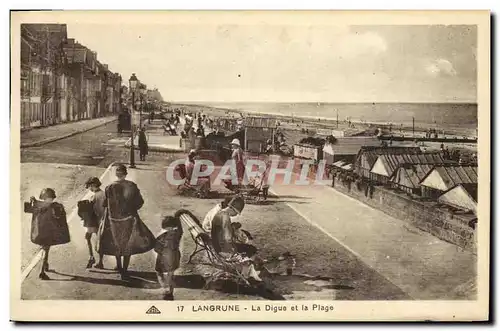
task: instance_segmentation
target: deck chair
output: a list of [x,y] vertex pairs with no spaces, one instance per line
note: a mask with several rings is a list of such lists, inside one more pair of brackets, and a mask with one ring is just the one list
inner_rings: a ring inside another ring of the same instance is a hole
[[[238,192],[245,200],[245,202],[252,202],[257,203],[262,201],[263,200],[262,191],[264,184],[264,179],[261,179],[259,183],[256,186],[255,184],[250,182],[248,185],[240,185],[238,188]],[[269,161],[266,165],[266,168],[264,174],[259,175],[267,179],[265,175],[269,169],[271,163]]]
[[181,208],[175,213],[174,217],[178,218],[181,222],[188,230],[196,246],[189,258],[187,263],[192,263],[192,258],[199,253],[205,252],[209,262],[208,265],[220,270],[217,274],[221,274],[225,273],[234,276],[239,281],[248,286],[252,286],[249,281],[242,273],[241,269],[241,263],[237,261],[228,260],[216,252],[212,244],[212,241],[209,233],[202,229],[200,221],[190,212]]
[[206,186],[198,185],[191,185],[191,184],[187,177],[187,172],[185,164],[180,164],[176,166],[176,171],[184,182],[176,187],[177,189],[182,191],[184,188],[184,192],[189,194],[193,196],[193,195],[200,198],[206,198],[210,193],[210,185]]

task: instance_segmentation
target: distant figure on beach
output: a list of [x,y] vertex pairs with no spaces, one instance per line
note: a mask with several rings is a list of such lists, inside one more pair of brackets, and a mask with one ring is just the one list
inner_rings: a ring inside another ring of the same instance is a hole
[[266,143],[265,153],[270,154],[273,152],[273,145],[271,139],[268,139]]
[[201,125],[199,126],[198,127],[198,128],[196,132],[196,136],[199,137],[205,137],[204,129],[202,125]]

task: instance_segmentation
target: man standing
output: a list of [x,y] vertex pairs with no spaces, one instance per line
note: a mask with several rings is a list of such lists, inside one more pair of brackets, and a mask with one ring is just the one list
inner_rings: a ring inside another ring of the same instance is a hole
[[137,254],[141,254],[150,250],[154,247],[155,237],[139,217],[138,210],[143,206],[144,201],[139,189],[135,183],[125,179],[127,175],[127,170],[125,166],[120,164],[116,169],[116,174],[117,180],[105,188],[105,200],[104,205],[106,206],[104,224],[100,227],[99,240],[99,254],[112,255],[116,256],[117,267],[122,279],[126,279],[131,256]]
[[244,177],[245,171],[245,165],[244,154],[242,148],[240,147],[240,143],[239,139],[234,138],[230,144],[232,150],[232,154],[231,158],[235,163],[237,174],[238,179],[238,183],[241,185]]
[[139,148],[140,154],[140,159],[141,161],[145,161],[146,159],[146,155],[148,155],[148,141],[147,136],[145,131],[145,127],[142,127],[139,132],[138,141]]

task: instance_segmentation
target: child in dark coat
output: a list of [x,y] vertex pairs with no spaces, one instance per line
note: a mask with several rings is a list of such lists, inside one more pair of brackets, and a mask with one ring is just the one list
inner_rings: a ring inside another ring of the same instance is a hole
[[154,250],[157,254],[155,268],[158,280],[164,291],[164,300],[173,300],[174,284],[174,271],[179,268],[180,262],[180,243],[183,232],[182,226],[179,219],[172,216],[165,216],[162,221],[162,231],[156,239],[156,242]]
[[[85,184],[86,188],[88,189],[93,193],[89,200],[83,200],[78,202],[78,215],[82,218],[84,227],[86,228],[85,240],[86,240],[89,252],[89,259],[86,268],[91,268],[96,262],[93,252],[92,244],[91,240],[94,233],[97,238],[98,229],[103,218],[105,206],[104,207],[105,195],[104,191],[100,188],[102,184],[97,177],[90,177]],[[99,252],[99,260],[95,267],[99,269],[103,269],[103,254]]]
[[30,197],[30,202],[24,204],[24,212],[32,214],[31,233],[31,240],[33,243],[41,246],[43,251],[43,261],[40,273],[39,278],[43,280],[48,280],[50,279],[46,273],[49,269],[49,265],[48,260],[50,247],[57,245],[69,243],[70,239],[69,230],[66,217],[66,213],[63,205],[54,201],[56,194],[54,190],[50,188],[46,188],[41,191],[38,201],[35,197]]

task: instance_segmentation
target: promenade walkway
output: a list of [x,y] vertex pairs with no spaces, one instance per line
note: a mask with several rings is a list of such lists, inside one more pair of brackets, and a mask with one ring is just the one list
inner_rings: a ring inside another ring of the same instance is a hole
[[73,122],[63,123],[47,127],[35,128],[21,132],[21,148],[37,146],[43,145],[51,142],[69,137],[73,135],[87,131],[114,121],[118,118],[115,116],[110,116],[108,117],[84,120]]
[[477,259],[475,255],[456,246],[438,239],[430,234],[419,230],[400,220],[391,217],[335,190],[327,185],[310,185],[304,186],[277,184],[271,186],[271,193],[283,197],[294,197],[293,201],[286,203],[305,219],[319,228],[384,277],[397,286],[414,299],[475,299]]
[[[151,124],[146,120],[143,121],[147,128],[148,144],[149,150],[153,152],[183,152],[180,142],[181,138],[180,133],[183,129],[185,124],[185,120],[183,116],[181,116],[181,121],[178,127],[178,131],[179,135],[175,136],[172,136],[168,133],[164,133],[163,125],[163,121],[159,119],[153,120]],[[134,144],[137,148],[138,144],[138,135],[134,139]],[[130,147],[130,139],[128,139],[125,144],[126,147]],[[205,132],[206,135],[212,131],[206,127]],[[196,131],[197,128],[197,121],[195,121],[193,126]]]
[[[146,120],[144,120],[144,123],[147,128],[146,132],[148,139],[148,147],[151,152],[179,152],[183,151],[180,145],[180,135],[172,136],[164,132],[162,125],[163,121],[158,119],[154,120],[150,123]],[[138,134],[134,138],[134,144],[137,149],[138,147]],[[130,147],[130,138],[125,143],[125,147]]]

